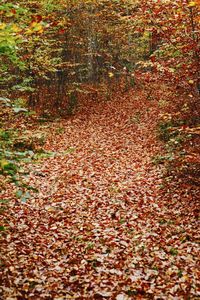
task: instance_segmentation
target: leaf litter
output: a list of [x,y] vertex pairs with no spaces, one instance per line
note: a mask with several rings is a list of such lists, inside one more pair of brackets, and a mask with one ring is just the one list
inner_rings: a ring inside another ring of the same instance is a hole
[[[156,126],[159,107],[155,100],[147,101],[141,92],[132,91],[123,97],[119,96],[114,100],[103,103],[90,102],[80,107],[79,114],[66,120],[58,120],[47,126],[48,136],[45,146],[45,151],[58,154],[47,157],[30,166],[32,170],[28,180],[31,185],[37,188],[39,192],[23,203],[11,197],[11,190],[4,195],[10,200],[7,210],[0,215],[2,226],[7,229],[1,232],[1,268],[0,299],[9,300],[36,299],[114,299],[118,300],[135,299],[196,299],[200,298],[199,277],[198,217],[196,212],[198,206],[197,191],[189,186],[183,187],[177,182],[173,182],[168,189],[161,189],[163,178],[162,167],[152,165],[152,156],[162,151],[162,145],[156,138]],[[130,122],[139,111],[141,119],[137,122]],[[62,132],[58,133],[58,128],[65,128]]]

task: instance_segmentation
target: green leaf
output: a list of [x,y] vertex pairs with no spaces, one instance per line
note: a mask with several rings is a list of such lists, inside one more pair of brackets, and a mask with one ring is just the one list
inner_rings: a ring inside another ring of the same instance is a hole
[[3,226],[0,226],[0,231],[5,231],[7,229]]
[[9,202],[7,199],[0,199],[0,203],[1,203],[5,204]]
[[4,170],[11,170],[15,171],[17,168],[15,164],[10,162],[9,164],[8,162],[8,164],[4,166]]
[[28,192],[26,192],[21,199],[21,202],[26,203],[28,199],[32,198],[31,197],[30,193]]
[[23,191],[22,190],[18,190],[16,193],[16,197],[19,198],[21,198],[23,194]]
[[23,197],[22,196],[21,201],[22,203],[26,203],[27,202],[27,198]]
[[170,250],[170,254],[174,256],[176,256],[178,254],[178,250],[174,248],[171,248]]

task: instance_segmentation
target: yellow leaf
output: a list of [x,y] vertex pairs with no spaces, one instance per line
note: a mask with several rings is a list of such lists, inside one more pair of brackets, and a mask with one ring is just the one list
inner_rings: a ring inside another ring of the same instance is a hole
[[39,23],[35,22],[32,22],[30,26],[32,28],[33,28]]
[[184,281],[184,282],[188,280],[189,278],[187,274],[186,273],[183,277],[182,275],[182,281]]
[[42,33],[43,31],[43,27],[40,23],[36,23],[38,24],[34,27],[34,31],[39,32],[37,33]]
[[6,25],[5,23],[0,23],[0,30],[1,30],[5,29]]
[[1,160],[0,161],[0,165],[2,169],[5,169],[3,168],[9,164],[9,162],[7,160],[3,159]]
[[194,81],[193,80],[189,80],[188,83],[192,85],[193,83],[194,85]]
[[114,75],[112,72],[109,72],[108,75],[111,79]]
[[33,34],[33,31],[29,29],[25,31],[25,34],[29,35]]
[[195,7],[196,6],[196,2],[195,1],[191,1],[190,3],[189,1],[188,7]]
[[25,33],[31,35],[29,34],[39,33],[43,33],[44,29],[44,28],[41,23],[33,22],[32,22],[30,26],[26,31]]
[[12,29],[14,32],[18,32],[21,31],[20,27],[19,27],[15,24],[12,25]]

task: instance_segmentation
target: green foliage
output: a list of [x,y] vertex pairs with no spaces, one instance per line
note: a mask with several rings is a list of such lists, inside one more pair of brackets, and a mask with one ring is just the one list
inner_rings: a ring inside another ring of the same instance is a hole
[[3,226],[0,226],[0,231],[5,231],[7,229]]
[[27,191],[24,192],[23,190],[18,190],[16,193],[17,198],[18,198],[22,201],[20,202],[26,203],[28,199],[32,198],[31,197],[30,193]]
[[174,159],[174,154],[172,153],[168,153],[165,155],[156,155],[156,156],[152,158],[152,162],[156,165],[163,164],[166,162],[172,162],[175,158]]
[[158,124],[158,130],[159,138],[164,141],[167,142],[171,138],[172,134],[173,133],[169,130],[173,127],[173,124],[171,120],[167,121],[163,121]]
[[178,270],[178,273],[177,274],[180,279],[183,275],[183,271],[182,270]]
[[33,81],[34,80],[30,77],[28,78],[24,78],[22,82],[19,84],[13,85],[12,88],[13,91],[28,92],[34,92],[35,90],[31,85]]
[[18,168],[14,161],[1,160],[0,165],[1,163],[1,169],[0,174],[2,171],[3,175],[4,173],[12,176],[16,174],[18,169]]
[[0,214],[2,214],[7,208],[8,203],[9,201],[5,199],[0,199]]
[[174,248],[171,248],[169,252],[170,254],[174,256],[178,255],[178,250]]
[[[28,135],[23,142],[23,135],[19,136],[19,131],[12,129],[8,129],[0,128],[0,165],[1,185],[2,189],[5,183],[11,182],[16,185],[17,191],[16,197],[17,196],[24,202],[28,200],[31,195],[28,191],[32,191],[37,192],[34,188],[28,185],[24,180],[25,176],[30,172],[26,168],[26,163],[31,161],[35,153],[29,149],[30,143],[36,142],[36,138],[34,135],[33,140],[30,141]],[[8,100],[3,98],[4,102],[9,104],[7,114],[14,116],[13,109],[17,107],[12,106]],[[13,105],[23,105],[22,99],[18,99]],[[0,202],[5,205],[1,205],[1,209],[5,210],[6,206],[6,202]],[[42,143],[39,136],[37,142]],[[23,109],[18,107],[18,112]],[[2,179],[5,178],[5,180]]]
[[9,140],[11,136],[10,131],[6,130],[4,130],[0,129],[0,139],[5,141],[9,141]]

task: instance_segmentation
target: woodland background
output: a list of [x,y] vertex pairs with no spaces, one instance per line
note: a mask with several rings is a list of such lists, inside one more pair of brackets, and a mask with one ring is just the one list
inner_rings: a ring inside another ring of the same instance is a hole
[[[0,295],[6,300],[13,299],[154,299],[152,295],[166,299],[199,299],[197,264],[198,252],[196,232],[199,209],[200,159],[199,149],[200,135],[200,1],[178,0],[98,0],[20,0],[2,0],[0,4],[0,202],[0,230],[2,246]],[[135,240],[128,236],[131,230],[136,230],[137,245],[134,252],[139,262],[134,264],[137,272],[128,279],[123,264],[129,262]],[[86,230],[95,224],[99,217],[104,246],[93,243],[93,236]],[[105,249],[108,256],[107,266],[116,266],[109,271],[100,269]],[[115,239],[122,236],[121,246],[117,246],[112,234],[105,231],[111,227],[116,223]],[[150,234],[152,225],[159,231],[158,245]],[[66,234],[66,227],[70,224],[73,243]],[[133,185],[132,191],[125,191],[124,183],[127,189],[135,179],[139,186]],[[132,164],[138,171],[136,179],[129,169]],[[66,240],[70,242],[69,257],[65,254]],[[32,275],[33,266],[38,263],[43,266]],[[89,213],[87,218],[80,204],[88,206]],[[119,251],[119,247],[126,247],[125,256]],[[110,271],[114,278],[111,283],[107,277]],[[98,259],[89,257],[95,253],[102,256]],[[56,237],[52,242],[50,234],[52,229]],[[98,268],[101,280],[93,274]],[[60,264],[52,269],[56,259]],[[166,254],[166,265],[163,261],[164,250]],[[132,203],[134,196],[138,201],[136,205]],[[154,250],[160,245],[164,246],[162,250]],[[90,276],[85,278],[84,267]],[[134,287],[126,288],[130,283],[130,278]],[[119,285],[108,289],[116,281]],[[156,244],[155,249],[151,249],[151,243]],[[145,203],[147,198],[149,202],[148,209]],[[84,194],[85,203],[80,202]],[[151,253],[157,251],[153,259]],[[89,281],[94,281],[94,286],[90,285]],[[92,204],[87,203],[91,198]]]

